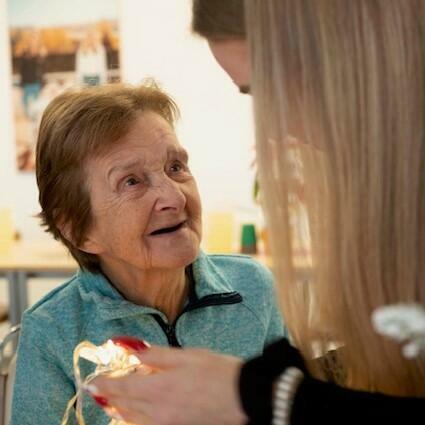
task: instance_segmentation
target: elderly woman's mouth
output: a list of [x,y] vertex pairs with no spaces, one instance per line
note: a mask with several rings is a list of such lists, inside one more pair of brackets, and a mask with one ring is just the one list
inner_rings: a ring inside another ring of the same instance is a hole
[[177,231],[184,227],[186,225],[187,221],[186,220],[177,224],[177,225],[166,227],[161,228],[154,231],[149,234],[150,236],[154,236],[172,233]]

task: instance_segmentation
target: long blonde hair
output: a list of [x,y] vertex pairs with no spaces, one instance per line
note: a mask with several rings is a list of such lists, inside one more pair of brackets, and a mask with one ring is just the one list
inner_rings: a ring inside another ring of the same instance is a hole
[[[251,49],[253,74],[252,85],[257,133],[257,156],[266,214],[270,227],[275,270],[280,286],[284,316],[296,344],[308,359],[312,359],[319,349],[325,351],[332,342],[343,346],[332,364],[308,360],[313,375],[324,379],[333,379],[348,387],[402,395],[425,395],[425,356],[410,360],[403,357],[399,345],[377,334],[371,325],[371,314],[379,306],[403,302],[425,303],[425,0],[246,0],[247,26]],[[304,243],[309,245],[311,264],[303,269],[296,260],[297,229],[292,216],[298,207],[307,210],[309,233]],[[301,164],[297,169],[302,175],[303,195],[299,197],[300,177],[294,177],[293,158],[294,145]]]

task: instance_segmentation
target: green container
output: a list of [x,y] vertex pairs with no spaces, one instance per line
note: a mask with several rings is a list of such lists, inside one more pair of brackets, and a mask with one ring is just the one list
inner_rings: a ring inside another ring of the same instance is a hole
[[257,254],[257,242],[255,226],[254,224],[245,224],[242,226],[241,237],[241,253],[246,254]]

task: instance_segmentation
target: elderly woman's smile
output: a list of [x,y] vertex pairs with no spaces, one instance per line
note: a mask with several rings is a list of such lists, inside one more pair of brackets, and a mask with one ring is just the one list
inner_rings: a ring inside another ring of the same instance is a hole
[[181,229],[185,226],[186,222],[186,220],[183,221],[173,226],[158,228],[160,229],[155,230],[148,235],[152,236],[157,236],[166,234],[170,233],[175,232]]

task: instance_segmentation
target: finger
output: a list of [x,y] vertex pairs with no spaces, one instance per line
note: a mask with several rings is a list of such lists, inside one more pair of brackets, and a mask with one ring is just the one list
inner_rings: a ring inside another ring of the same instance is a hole
[[125,421],[132,424],[137,425],[149,425],[153,424],[153,421],[147,413],[149,407],[139,400],[129,399],[125,397],[120,397],[118,398],[114,398],[111,400],[111,404],[113,407],[104,410],[111,416],[116,419]]
[[129,411],[124,411],[125,410],[118,412],[120,414],[114,418],[125,422],[132,425],[153,425],[154,423],[148,416],[143,414],[144,413],[137,412],[137,413]]
[[121,336],[115,336],[111,338],[114,344],[122,347],[128,350],[135,352],[141,352],[149,348],[150,344],[145,341],[139,339],[131,336],[125,335]]
[[129,414],[133,414],[135,416],[143,416],[147,417],[148,415],[149,407],[147,403],[145,403],[139,399],[128,398],[123,395],[118,396],[120,397],[115,397],[111,399],[111,405],[123,416],[127,418]]
[[116,397],[122,394],[127,394],[130,390],[130,394],[134,394],[134,387],[139,387],[142,380],[148,377],[148,376],[136,372],[125,376],[113,378],[105,376],[99,376],[90,381],[91,382],[83,387],[92,396],[101,396],[105,398],[109,401],[112,397]]
[[132,398],[149,401],[149,398],[153,395],[155,397],[158,391],[158,384],[161,386],[163,372],[147,375],[143,372],[136,372],[120,377],[99,376],[91,380],[89,384],[82,387],[93,397],[99,397],[106,399],[109,403],[112,398],[118,398],[124,395],[128,398]]
[[115,406],[111,405],[107,405],[109,406],[103,407],[104,412],[111,418],[133,425],[148,425],[153,423],[151,419],[142,411],[139,409],[134,409],[134,406],[129,408],[133,410],[128,410],[124,407]]
[[142,352],[134,353],[139,359],[142,363],[157,369],[166,369],[187,364],[191,362],[191,355],[190,351],[179,349],[166,347],[152,346],[151,348]]

